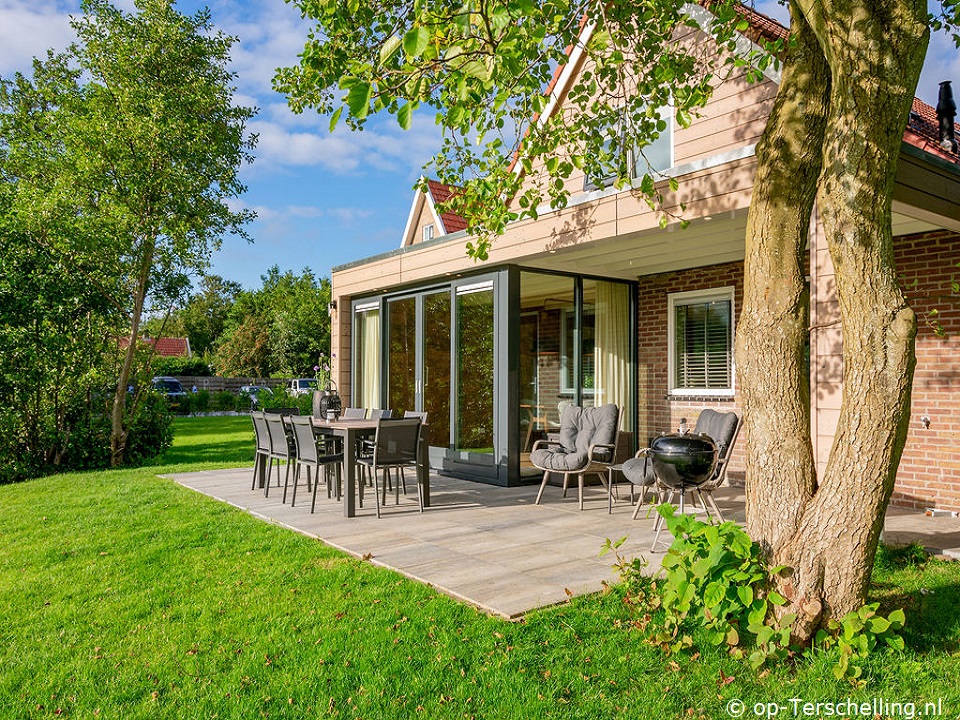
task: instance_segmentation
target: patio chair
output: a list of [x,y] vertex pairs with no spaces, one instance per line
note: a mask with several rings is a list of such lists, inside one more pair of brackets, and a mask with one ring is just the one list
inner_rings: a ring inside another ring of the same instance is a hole
[[619,405],[607,404],[598,407],[588,408],[569,406],[562,411],[559,440],[539,440],[534,444],[530,457],[530,462],[545,473],[535,503],[540,504],[543,493],[552,473],[562,474],[564,497],[567,491],[570,475],[578,475],[579,508],[583,510],[583,488],[585,474],[595,474],[599,476],[603,485],[607,487],[609,468],[615,461],[622,411]]
[[268,457],[267,477],[264,487],[264,495],[268,497],[273,461],[277,460],[278,478],[279,487],[279,466],[281,460],[286,462],[286,473],[288,478],[292,462],[295,458],[296,450],[292,434],[287,432],[282,414],[264,412],[264,416],[270,442],[270,451]]
[[[404,467],[416,467],[420,439],[421,421],[418,417],[409,419],[378,419],[371,455],[357,458],[357,462],[369,470],[374,482],[377,513],[377,518],[381,517],[381,509],[379,472],[383,471],[384,479],[382,504],[386,505],[387,480],[390,469],[398,470]],[[419,482],[418,483],[418,502],[420,511],[423,512],[423,500]],[[399,493],[400,483],[396,481],[394,485],[396,492],[396,501],[399,505]]]
[[[699,500],[701,507],[708,517],[715,516],[719,522],[724,522],[724,517],[712,494],[718,488],[725,482],[729,459],[743,422],[735,412],[718,412],[708,408],[701,411],[694,429],[693,434],[703,434],[709,437],[717,447],[718,457],[713,475],[706,481],[697,487],[692,487],[680,492],[689,492]],[[641,495],[632,517],[636,519],[648,490],[655,490],[659,503],[673,501],[677,490],[669,487],[660,482],[654,473],[652,463],[648,457],[649,449],[641,449],[634,458],[624,462],[622,470],[624,477],[634,485],[641,487]],[[656,549],[663,526],[663,518],[658,514],[655,525],[656,532],[651,551]]]
[[[373,440],[366,438],[361,438],[358,440],[357,453],[358,457],[364,457],[369,458],[372,452]],[[369,419],[373,420],[388,419],[392,419],[392,409],[382,409],[374,408],[369,411]],[[373,478],[367,477],[366,482],[367,486],[373,486]],[[360,497],[362,504],[362,491]]]
[[255,461],[251,490],[255,489],[258,479],[265,476],[266,472],[266,465],[269,461],[270,447],[270,441],[267,427],[263,412],[254,411],[250,413],[255,433],[256,446]]
[[[426,426],[428,422],[428,412],[424,411],[416,411],[406,410],[403,415],[404,419],[418,418],[421,422],[421,428],[418,452],[419,459],[419,452],[427,441]],[[404,495],[407,491],[405,481],[404,467],[400,467],[400,476]]]
[[716,468],[712,477],[696,489],[705,509],[707,500],[712,510],[720,522],[724,522],[724,518],[713,496],[713,491],[722,486],[726,479],[728,464],[732,451],[742,425],[742,421],[735,412],[718,412],[711,409],[704,409],[698,417],[694,432],[704,434],[711,438],[717,446],[718,452],[718,458]]
[[361,408],[349,407],[343,409],[341,412],[340,419],[365,419],[367,411],[366,408]]
[[[311,418],[294,416],[291,420],[296,449],[292,499],[291,507],[295,506],[296,495],[301,468],[306,465],[307,471],[307,485],[310,489],[310,471],[312,467],[317,471],[313,480],[312,492],[311,513],[315,511],[315,506],[317,487],[320,483],[321,467],[328,471],[333,464],[335,470],[336,482],[336,498],[340,498],[340,469],[343,459],[343,452],[321,454],[314,431]],[[327,480],[327,496],[331,497],[331,483]],[[283,503],[285,502],[287,487],[285,482]]]

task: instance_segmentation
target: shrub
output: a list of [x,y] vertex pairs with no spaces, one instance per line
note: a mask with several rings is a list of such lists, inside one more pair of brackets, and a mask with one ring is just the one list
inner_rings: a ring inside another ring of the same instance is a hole
[[193,396],[192,406],[193,412],[204,413],[209,411],[211,402],[211,394],[209,390],[205,389],[199,389]]
[[211,368],[203,358],[166,357],[155,357],[152,363],[154,375],[185,376],[196,376],[209,377],[213,375]]
[[223,391],[214,394],[211,399],[212,410],[224,412],[237,410],[238,404],[238,396],[231,392],[227,391]]
[[297,396],[291,395],[286,389],[278,388],[269,394],[265,393],[259,393],[258,398],[262,409],[278,408],[283,407],[297,407],[301,415],[311,415],[313,410],[313,402],[312,393]]
[[[129,420],[125,459],[125,464],[132,466],[141,465],[159,455],[171,446],[173,437],[172,414],[166,399],[158,393],[148,392],[144,397],[136,413]],[[100,408],[86,406],[74,410],[69,440],[60,470],[82,470],[107,468],[110,464],[110,441],[111,421],[109,413]]]
[[[788,600],[773,589],[779,575],[790,570],[784,566],[769,567],[758,545],[737,525],[729,521],[718,525],[702,522],[665,504],[657,508],[675,539],[662,562],[663,580],[654,581],[641,575],[646,563],[642,558],[627,561],[618,554],[616,563],[626,595],[625,605],[639,608],[643,617],[632,625],[649,632],[647,640],[671,654],[694,648],[694,637],[714,646],[726,646],[734,657],[746,656],[755,668],[771,661],[784,661],[799,652],[825,651],[835,655],[834,676],[861,686],[862,662],[869,654],[882,647],[903,649],[903,640],[898,634],[904,623],[904,611],[896,609],[886,617],[879,616],[877,603],[866,605],[840,619],[831,620],[817,634],[811,648],[796,647],[790,632],[797,615],[785,611]],[[603,552],[618,549],[625,538],[614,543],[607,539]],[[915,559],[918,553],[914,550],[902,553]]]

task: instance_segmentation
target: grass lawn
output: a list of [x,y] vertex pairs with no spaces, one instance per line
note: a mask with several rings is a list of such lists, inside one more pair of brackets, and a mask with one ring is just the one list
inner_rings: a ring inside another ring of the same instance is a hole
[[780,703],[779,717],[817,717],[789,700],[917,703],[877,717],[921,717],[924,702],[939,703],[940,717],[960,718],[960,564],[887,556],[875,575],[873,595],[887,607],[906,607],[906,651],[880,653],[869,661],[863,689],[833,679],[828,656],[756,673],[746,664],[714,650],[670,659],[642,641],[618,592],[578,599],[514,623],[488,617],[433,590],[159,478],[158,473],[252,464],[253,433],[248,417],[178,418],[175,444],[156,467],[58,476],[0,488],[0,718],[167,718],[615,718],[726,718],[728,701],[743,699],[746,717],[767,717],[767,707],[755,714],[754,703]]

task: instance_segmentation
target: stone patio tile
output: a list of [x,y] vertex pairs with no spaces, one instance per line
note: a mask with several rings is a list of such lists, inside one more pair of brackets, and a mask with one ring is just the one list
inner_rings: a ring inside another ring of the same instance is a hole
[[[315,514],[310,513],[308,495],[295,509],[281,503],[282,489],[271,488],[270,497],[264,498],[262,490],[250,490],[252,468],[206,471],[170,476],[180,484],[244,510],[260,518],[303,533],[357,556],[372,554],[372,563],[389,567],[487,611],[513,619],[533,609],[567,601],[568,593],[600,592],[604,582],[616,581],[613,553],[599,557],[605,539],[627,538],[619,552],[625,557],[641,556],[650,562],[649,571],[654,573],[663,557],[665,544],[655,553],[650,552],[655,517],[644,510],[636,521],[632,520],[626,487],[609,515],[605,496],[599,487],[587,488],[584,512],[579,510],[575,490],[564,500],[558,488],[549,488],[541,505],[534,505],[537,487],[502,488],[452,478],[431,476],[433,506],[420,514],[414,495],[403,496],[399,507],[389,503],[378,521],[370,495],[356,518],[344,518],[340,502],[327,499],[321,486]],[[917,511],[891,509],[886,520],[886,542],[917,542],[960,557],[960,519],[948,517],[927,518]],[[743,488],[724,488],[715,494],[727,519],[743,520]]]

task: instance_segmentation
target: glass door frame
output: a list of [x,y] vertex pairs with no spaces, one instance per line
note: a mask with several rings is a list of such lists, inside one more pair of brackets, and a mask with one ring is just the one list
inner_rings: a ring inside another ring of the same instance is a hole
[[[351,305],[353,311],[351,397],[356,397],[356,367],[360,360],[357,350],[356,309],[380,303],[380,406],[386,408],[389,402],[390,302],[415,297],[416,354],[415,365],[416,388],[415,395],[416,410],[422,411],[424,400],[425,297],[442,291],[449,293],[451,345],[449,434],[444,445],[437,444],[437,438],[431,436],[430,458],[431,467],[450,471],[460,476],[503,485],[508,485],[508,467],[503,461],[508,453],[507,444],[509,437],[505,431],[501,410],[505,407],[503,394],[507,386],[506,373],[501,371],[505,364],[507,344],[501,341],[509,322],[503,311],[505,299],[502,295],[510,283],[506,281],[506,268],[457,278],[441,284],[431,283],[373,296],[354,299]],[[492,283],[493,301],[493,378],[493,453],[474,453],[454,450],[454,442],[457,430],[459,387],[457,368],[458,357],[457,288],[488,282]]]

